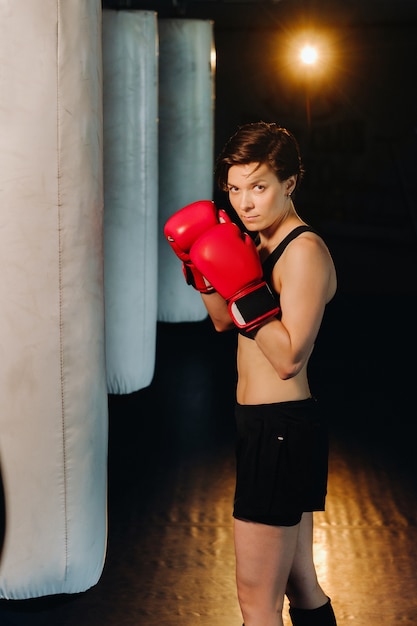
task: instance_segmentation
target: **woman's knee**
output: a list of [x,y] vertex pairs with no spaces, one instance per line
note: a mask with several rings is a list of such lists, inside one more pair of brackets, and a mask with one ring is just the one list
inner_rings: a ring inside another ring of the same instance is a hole
[[261,580],[241,579],[237,576],[237,591],[239,604],[243,614],[253,617],[255,614],[258,618],[259,611],[264,615],[274,615],[281,612],[283,608],[285,589],[277,589],[274,584],[269,584],[267,580]]

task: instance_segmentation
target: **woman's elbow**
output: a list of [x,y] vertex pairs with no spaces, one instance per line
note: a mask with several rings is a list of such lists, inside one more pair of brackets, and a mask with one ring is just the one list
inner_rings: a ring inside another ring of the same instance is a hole
[[213,319],[212,317],[212,322],[215,330],[219,333],[229,331],[235,328],[234,324],[230,321],[229,322],[222,319]]
[[278,375],[281,380],[288,380],[294,377],[297,373],[292,370],[290,370],[286,368],[278,368],[277,371]]
[[295,377],[302,369],[302,363],[297,363],[292,362],[288,363],[280,363],[276,368],[279,378],[283,380],[288,380]]

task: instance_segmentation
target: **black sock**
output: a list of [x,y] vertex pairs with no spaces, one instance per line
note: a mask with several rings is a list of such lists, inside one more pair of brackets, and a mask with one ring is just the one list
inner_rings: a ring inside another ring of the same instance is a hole
[[315,609],[299,609],[290,607],[289,611],[293,626],[337,626],[336,620],[331,603],[330,598],[324,605]]

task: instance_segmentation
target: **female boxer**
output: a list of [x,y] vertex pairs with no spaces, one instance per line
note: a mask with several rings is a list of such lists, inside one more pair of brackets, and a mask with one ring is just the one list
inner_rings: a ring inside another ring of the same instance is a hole
[[219,187],[228,193],[231,205],[244,226],[245,233],[209,201],[196,202],[182,209],[168,220],[164,234],[182,262],[186,281],[199,290],[215,329],[220,332],[233,328],[238,328],[236,410],[237,432],[237,473],[233,515],[238,597],[245,626],[281,626],[284,595],[288,596],[293,626],[336,626],[336,621],[330,600],[319,585],[313,560],[313,511],[324,510],[327,484],[328,450],[326,429],[317,400],[311,394],[307,373],[307,367],[327,304],[336,292],[336,272],[331,256],[322,238],[299,217],[291,198],[302,177],[303,170],[297,142],[291,133],[275,124],[260,122],[242,126],[227,142],[217,160],[216,177]]

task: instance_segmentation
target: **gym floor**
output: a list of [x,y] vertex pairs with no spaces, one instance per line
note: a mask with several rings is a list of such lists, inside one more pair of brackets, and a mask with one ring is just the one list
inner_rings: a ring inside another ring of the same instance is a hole
[[[151,386],[128,396],[109,396],[110,434],[109,465],[109,536],[107,558],[99,584],[81,595],[0,602],[0,625],[99,626],[242,626],[235,590],[231,508],[234,482],[234,365],[235,333],[216,334],[207,320],[202,322],[159,325],[155,376]],[[327,510],[315,516],[315,555],[320,581],[333,602],[339,626],[417,624],[417,502],[416,498],[417,456],[415,452],[414,401],[417,297],[415,293],[362,295],[341,292],[328,307],[309,371],[314,394],[321,399],[330,425],[331,447]],[[285,626],[291,625],[285,608]]]

